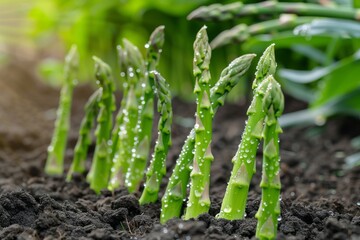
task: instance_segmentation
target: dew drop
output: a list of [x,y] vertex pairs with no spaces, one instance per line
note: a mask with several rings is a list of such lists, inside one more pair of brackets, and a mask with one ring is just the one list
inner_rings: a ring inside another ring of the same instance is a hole
[[231,207],[226,207],[223,211],[226,213],[230,213],[232,209]]

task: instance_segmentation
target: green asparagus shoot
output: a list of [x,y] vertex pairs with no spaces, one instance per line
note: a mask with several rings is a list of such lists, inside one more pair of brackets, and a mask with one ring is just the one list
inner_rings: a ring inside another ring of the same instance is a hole
[[93,93],[90,97],[84,108],[85,112],[85,115],[82,120],[80,127],[78,140],[74,150],[74,155],[73,160],[67,175],[67,181],[71,180],[73,173],[81,173],[85,172],[85,163],[88,151],[88,148],[91,142],[91,129],[92,129],[95,117],[98,113],[98,102],[101,96],[101,92],[99,88],[98,90]]
[[231,43],[239,43],[243,42],[247,40],[251,37],[266,33],[271,33],[275,31],[290,30],[299,25],[301,25],[310,22],[317,18],[311,17],[300,17],[293,14],[282,14],[279,19],[274,19],[257,23],[252,25],[240,24],[228,30],[223,31],[214,38],[211,43],[211,47],[214,49]]
[[129,75],[127,71],[128,67],[128,62],[126,49],[122,48],[120,45],[117,47],[120,65],[120,76],[123,81],[124,81],[122,85],[122,98],[115,122],[112,132],[111,143],[111,150],[110,157],[111,161],[113,161],[117,150],[118,148],[119,133],[120,125],[121,127],[124,123],[124,113],[123,109],[125,109],[126,105],[126,101],[128,97],[129,87]]
[[271,1],[262,1],[258,3],[248,4],[244,4],[241,2],[237,2],[223,5],[221,4],[213,4],[209,6],[204,6],[197,9],[188,15],[188,19],[199,19],[207,21],[224,21],[251,15],[272,14],[290,13],[298,15],[315,16],[322,17],[339,18],[355,20],[359,20],[359,14],[358,9],[343,7],[335,7],[337,8],[323,6],[318,4],[308,3],[299,3]]
[[[280,212],[280,189],[281,187],[279,169],[280,162],[279,145],[279,133],[282,132],[277,119],[282,113],[284,106],[284,97],[279,84],[278,84],[271,74],[262,84],[266,87],[262,103],[262,108],[266,115],[263,133],[263,159],[262,180],[260,185],[262,189],[262,197],[260,206],[256,216],[258,220],[256,231],[256,237],[260,239],[275,239],[277,231],[278,219]],[[264,88],[260,87],[258,88],[262,89]]]
[[74,87],[76,83],[76,76],[78,68],[78,56],[77,49],[74,45],[70,50],[68,54],[65,59],[64,78],[64,82],[61,90],[60,97],[59,106],[57,112],[57,116],[55,124],[54,133],[50,144],[48,148],[48,155],[45,167],[45,172],[50,175],[62,175],[64,166],[64,157],[66,148],[68,132],[70,127],[70,120],[72,97]]
[[197,103],[196,122],[194,127],[195,131],[195,150],[193,164],[193,168],[191,174],[190,196],[189,197],[185,217],[185,219],[195,218],[199,215],[207,212],[210,207],[209,187],[210,169],[211,164],[214,159],[211,150],[212,126],[213,111],[210,99],[210,88],[209,84],[210,78],[209,66],[211,57],[211,52],[205,25],[198,33],[194,45],[194,68],[193,73],[195,77],[195,86],[194,91],[197,96]]
[[154,92],[155,88],[153,79],[149,76],[149,72],[154,71],[160,58],[164,41],[164,26],[160,26],[154,30],[150,37],[149,41],[145,46],[147,51],[146,58],[146,70],[141,70],[145,72],[138,85],[138,95],[140,100],[138,106],[138,117],[135,129],[135,134],[136,134],[131,156],[130,165],[126,174],[125,183],[130,193],[138,190],[140,183],[144,176],[144,173],[149,155],[152,131],[154,112]]
[[114,84],[111,74],[111,70],[109,66],[97,57],[93,57],[95,64],[95,75],[97,80],[97,84],[100,86],[101,92],[101,96],[98,102],[99,112],[97,119],[97,127],[95,132],[96,138],[96,145],[94,154],[90,179],[90,186],[95,192],[99,193],[103,189],[107,187],[109,178],[109,174],[111,165],[109,150],[110,135],[112,126],[112,113],[115,109]]
[[[177,158],[176,164],[170,177],[162,200],[162,204],[160,222],[163,223],[172,218],[180,216],[183,203],[186,198],[187,191],[187,187],[191,170],[190,166],[194,157],[195,131],[196,130],[192,129],[183,146],[178,159]],[[256,56],[253,54],[247,54],[233,60],[222,72],[218,81],[210,90],[210,100],[214,114],[220,106],[224,105],[224,102],[227,95],[236,85],[245,74],[249,68],[253,59]]]
[[256,165],[255,161],[257,149],[261,138],[265,114],[262,110],[262,100],[264,95],[258,88],[262,81],[268,76],[274,74],[276,66],[274,51],[274,45],[270,45],[264,52],[258,63],[253,84],[254,98],[247,112],[248,120],[243,133],[241,142],[235,155],[232,161],[234,165],[221,207],[221,210],[217,217],[231,220],[236,219],[241,219],[244,217],[247,198],[250,182],[253,175],[256,170]]
[[159,132],[158,139],[155,146],[154,154],[149,167],[146,174],[146,181],[143,192],[140,199],[140,204],[152,203],[156,202],[158,198],[158,194],[160,187],[161,181],[163,177],[166,173],[166,167],[165,163],[169,147],[171,144],[171,133],[172,115],[171,94],[169,88],[169,84],[165,80],[159,73],[155,72],[151,72],[150,77],[155,79],[156,87],[156,91],[158,98],[158,110],[160,114],[160,117],[158,125],[158,130]]
[[123,43],[124,49],[120,56],[120,59],[126,59],[126,63],[123,64],[126,68],[126,91],[123,97],[125,99],[123,108],[119,110],[122,111],[117,121],[119,125],[116,126],[118,133],[118,140],[113,142],[113,163],[111,169],[111,174],[108,189],[113,190],[124,183],[125,176],[130,166],[130,160],[132,156],[132,150],[134,147],[136,134],[135,129],[138,119],[138,112],[139,100],[142,94],[138,92],[140,79],[144,77],[145,66],[143,58],[137,47],[124,38]]

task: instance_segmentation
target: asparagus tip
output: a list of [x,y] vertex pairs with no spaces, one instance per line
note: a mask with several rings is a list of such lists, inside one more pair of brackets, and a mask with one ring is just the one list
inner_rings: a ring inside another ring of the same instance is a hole
[[257,70],[255,74],[256,79],[254,80],[252,88],[254,89],[267,77],[270,75],[274,75],[276,70],[277,64],[275,60],[275,44],[273,43],[268,47],[266,48],[262,56],[261,56],[257,66],[256,69]]

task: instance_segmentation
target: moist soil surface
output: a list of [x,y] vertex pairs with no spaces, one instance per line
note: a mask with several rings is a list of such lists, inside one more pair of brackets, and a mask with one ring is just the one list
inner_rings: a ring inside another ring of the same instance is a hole
[[[227,104],[219,110],[215,119],[212,149],[215,158],[211,175],[211,208],[208,214],[201,215],[198,220],[184,221],[180,219],[169,220],[165,225],[159,224],[160,202],[139,207],[138,200],[140,193],[130,194],[123,188],[112,192],[104,190],[99,196],[90,189],[83,176],[77,175],[72,182],[65,182],[64,177],[49,177],[44,174],[43,170],[47,154],[46,150],[52,134],[59,94],[59,90],[48,86],[38,80],[35,74],[31,71],[31,63],[14,64],[10,63],[0,71],[0,239],[170,239],[255,239],[256,220],[254,216],[259,206],[261,193],[259,186],[261,175],[261,146],[259,149],[257,163],[258,170],[251,183],[245,219],[232,221],[214,218],[221,206],[221,202],[232,167],[231,160],[236,151],[244,126],[247,103]],[[301,127],[285,129],[281,137],[281,149],[282,161],[281,165],[282,197],[277,239],[360,239],[360,168],[356,167],[349,170],[343,170],[345,157],[356,152],[349,141],[360,134],[360,123],[358,119],[346,118],[337,118],[328,120],[326,125],[314,127]],[[167,164],[168,176],[171,172],[182,145],[191,128],[183,123],[193,119],[195,105],[174,99],[173,145],[169,154]],[[66,153],[66,170],[69,166],[77,138],[77,133],[83,113],[83,105],[94,89],[87,85],[79,85],[75,90],[72,113],[72,129],[69,135],[68,149]],[[286,112],[304,109],[306,105],[287,97]],[[94,147],[92,143],[89,158],[89,165]],[[167,182],[166,177],[161,185],[163,191]]]

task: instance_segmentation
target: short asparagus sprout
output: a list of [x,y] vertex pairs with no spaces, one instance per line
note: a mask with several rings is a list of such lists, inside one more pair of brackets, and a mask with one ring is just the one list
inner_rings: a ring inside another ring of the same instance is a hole
[[[135,141],[135,129],[138,117],[138,107],[139,105],[138,100],[141,96],[136,93],[140,79],[144,77],[144,60],[138,48],[126,39],[123,40],[124,50],[124,59],[126,59],[126,78],[127,90],[126,95],[122,96],[125,98],[124,107],[119,111],[122,111],[119,121],[119,125],[117,126],[118,136],[117,145],[112,148],[114,158],[113,159],[113,164],[111,170],[110,182],[108,187],[111,191],[120,186],[124,183],[125,176],[130,165],[130,161]],[[116,145],[116,142],[112,143]]]
[[146,70],[141,70],[145,72],[138,85],[139,98],[140,100],[138,106],[138,117],[135,129],[135,134],[136,134],[131,156],[130,165],[126,174],[125,183],[130,193],[138,190],[140,183],[144,176],[144,172],[146,167],[150,149],[154,112],[154,93],[155,89],[154,80],[149,76],[149,72],[154,71],[159,61],[164,41],[164,26],[158,26],[151,35],[149,41],[145,46],[147,52],[146,55]]
[[208,212],[210,205],[209,189],[210,169],[211,164],[214,158],[211,151],[212,125],[213,111],[210,99],[210,76],[209,67],[211,56],[211,52],[205,25],[198,33],[194,45],[194,50],[193,73],[195,77],[195,86],[194,91],[197,96],[197,101],[196,122],[194,127],[195,131],[195,150],[192,171],[190,175],[191,179],[190,192],[186,212],[184,218],[186,219],[195,218],[200,214]]
[[220,213],[216,216],[219,218],[223,218],[231,220],[244,218],[245,209],[249,187],[251,179],[256,170],[256,163],[255,161],[257,149],[261,138],[262,138],[262,133],[265,114],[262,110],[262,100],[264,95],[258,88],[261,82],[268,76],[275,73],[276,65],[274,51],[274,46],[272,43],[264,52],[258,63],[253,84],[254,98],[247,112],[248,120],[243,133],[241,142],[235,155],[232,161],[234,165],[228,185],[223,200]]
[[112,114],[115,109],[114,84],[111,74],[111,70],[109,66],[97,57],[93,57],[95,64],[96,71],[95,74],[97,80],[97,84],[100,86],[101,92],[101,96],[98,102],[99,109],[99,113],[97,117],[97,127],[95,132],[96,138],[96,145],[93,159],[92,168],[92,174],[90,177],[90,186],[95,192],[99,193],[100,191],[108,186],[110,167],[111,167],[111,163],[109,151],[109,146],[110,136],[112,125]]
[[101,96],[101,92],[99,88],[98,90],[93,93],[86,104],[84,109],[85,111],[85,115],[82,120],[80,127],[78,140],[74,150],[74,155],[73,160],[67,175],[67,181],[71,181],[73,173],[84,173],[86,169],[85,168],[85,164],[89,146],[91,142],[91,130],[94,124],[95,117],[98,113],[98,102]]
[[65,59],[64,78],[64,82],[61,90],[60,97],[59,106],[57,111],[57,115],[54,132],[51,143],[48,148],[48,155],[45,168],[45,172],[50,175],[62,175],[64,166],[64,157],[67,143],[67,139],[68,133],[70,126],[70,120],[71,108],[73,89],[76,83],[76,75],[78,67],[78,56],[77,49],[74,45],[70,50],[68,54]]
[[[169,179],[162,201],[161,215],[160,222],[163,223],[172,218],[181,216],[180,215],[183,203],[186,198],[187,190],[187,186],[189,179],[191,169],[190,168],[194,155],[193,153],[195,140],[195,131],[193,128],[185,141],[178,159],[177,160],[172,174]],[[249,68],[253,59],[256,56],[253,54],[247,54],[233,60],[222,72],[219,81],[210,89],[210,100],[214,114],[220,106],[224,105],[224,102],[227,95],[236,85],[245,74]]]
[[160,116],[158,127],[159,135],[155,147],[154,154],[149,167],[146,174],[146,181],[143,192],[140,199],[140,204],[153,203],[157,201],[161,182],[163,177],[166,173],[166,167],[165,163],[169,147],[171,144],[171,134],[172,114],[171,95],[169,85],[165,80],[159,73],[155,72],[151,72],[150,77],[155,79],[156,87],[156,91],[158,98],[158,109]]
[[[263,159],[262,180],[260,185],[262,189],[262,197],[260,206],[256,216],[258,220],[256,231],[256,237],[260,239],[275,239],[277,231],[278,219],[280,212],[280,191],[281,187],[279,169],[280,162],[279,145],[279,135],[282,131],[279,125],[278,120],[283,111],[284,105],[284,97],[280,86],[271,75],[265,79],[262,85],[266,86],[266,88],[262,103],[262,108],[266,115],[263,133]],[[265,88],[259,87],[261,89]]]

